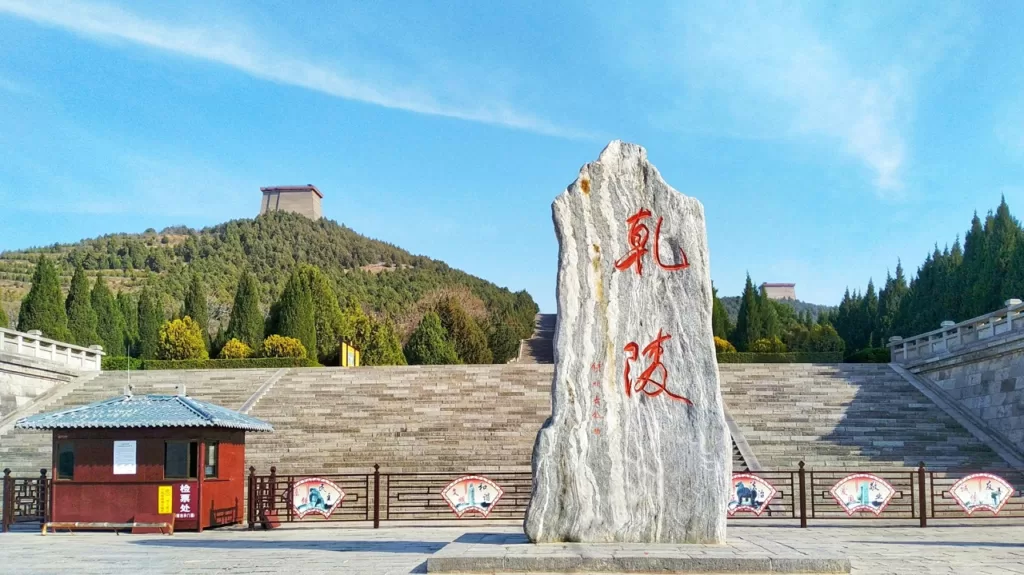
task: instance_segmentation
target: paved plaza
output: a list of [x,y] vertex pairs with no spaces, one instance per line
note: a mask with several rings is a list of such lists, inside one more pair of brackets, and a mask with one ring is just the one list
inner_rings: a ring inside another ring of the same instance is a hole
[[[26,531],[0,534],[0,573],[27,575],[68,573],[77,575],[249,573],[386,575],[426,572],[426,560],[453,541],[480,541],[480,534],[505,534],[522,533],[518,526],[475,524],[458,526],[407,526],[376,529],[344,527],[285,527],[274,531],[216,530],[200,534],[180,532],[172,536],[89,533],[46,535]],[[977,575],[1024,573],[1024,520],[989,519],[967,524],[944,523],[923,529],[904,524],[853,521],[804,529],[780,525],[731,524],[729,530],[730,545],[757,547],[762,551],[788,556],[799,554],[845,556],[851,560],[854,573],[924,575],[954,573]]]

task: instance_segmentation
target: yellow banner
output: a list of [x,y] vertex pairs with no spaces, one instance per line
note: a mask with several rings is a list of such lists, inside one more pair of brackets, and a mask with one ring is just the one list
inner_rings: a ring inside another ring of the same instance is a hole
[[172,514],[172,486],[158,486],[158,514]]

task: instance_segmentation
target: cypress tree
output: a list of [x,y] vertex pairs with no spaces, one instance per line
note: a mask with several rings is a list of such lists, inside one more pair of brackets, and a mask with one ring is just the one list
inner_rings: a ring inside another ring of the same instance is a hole
[[227,329],[225,342],[233,338],[243,342],[253,349],[258,349],[263,339],[264,319],[259,307],[260,293],[260,287],[254,276],[247,270],[242,273],[238,284]]
[[782,326],[778,311],[774,302],[768,297],[766,288],[762,285],[758,298],[758,302],[756,308],[761,322],[762,328],[758,338],[779,338],[782,333]]
[[157,359],[159,354],[160,337],[159,332],[165,320],[157,295],[147,286],[142,292],[139,298],[138,309],[138,357],[145,359]]
[[977,316],[983,313],[979,299],[979,280],[983,265],[984,254],[986,250],[984,232],[981,221],[976,211],[972,217],[971,227],[965,237],[963,262],[961,266],[958,281],[958,288],[963,295],[959,312],[959,319],[966,319]]
[[712,323],[713,335],[722,339],[728,339],[731,329],[727,311],[724,305],[717,294],[717,289],[712,285],[713,300],[712,315]]
[[1,305],[0,307],[0,327],[5,328],[9,328],[9,320],[7,315],[5,311]]
[[97,333],[107,354],[116,357],[125,355],[125,343],[124,322],[117,303],[112,293],[109,289],[101,272],[97,277],[91,293],[91,303],[97,319]]
[[448,340],[447,334],[437,314],[432,311],[425,314],[421,321],[410,337],[404,351],[405,357],[410,365],[439,365],[458,364],[459,360],[454,347]]
[[329,279],[320,269],[309,265],[302,265],[299,272],[310,294],[312,303],[317,346],[316,353],[321,362],[327,364],[338,364],[337,357],[339,352],[340,336],[343,321],[341,309],[337,297]]
[[862,322],[861,343],[862,347],[870,347],[879,342],[876,325],[878,314],[878,300],[872,278],[869,280],[868,286],[864,297],[861,303],[861,312]]
[[209,317],[208,304],[205,286],[197,273],[193,273],[189,287],[185,294],[182,316],[190,317],[199,327],[203,338],[204,346],[208,353],[210,343],[209,328]]
[[126,351],[129,356],[137,357],[139,351],[138,346],[139,338],[138,323],[138,303],[130,294],[123,292],[119,292],[117,296],[117,304],[122,320],[122,328],[124,335],[124,344]]
[[497,322],[492,322],[490,329],[488,331],[488,346],[492,353],[492,361],[497,364],[507,363],[511,359],[517,356],[520,348],[520,340],[516,329],[507,321],[503,318],[499,318]]
[[739,351],[746,351],[753,342],[762,337],[763,327],[758,308],[758,297],[749,274],[747,274],[745,286],[741,299],[740,307],[732,341]]
[[82,346],[87,346],[102,343],[97,333],[97,316],[92,307],[89,285],[83,268],[80,263],[76,268],[70,284],[70,289],[65,302],[65,307],[68,319],[68,327],[71,337],[69,342]]
[[380,321],[370,320],[368,335],[357,346],[360,351],[361,365],[371,366],[392,365],[406,365],[406,359],[398,336],[391,321],[386,318]]
[[487,339],[483,332],[473,319],[466,313],[454,298],[446,297],[437,304],[437,314],[447,334],[447,339],[454,347],[461,363],[468,364],[490,364],[494,356],[488,346]]
[[1009,281],[1011,274],[1011,264],[1020,232],[1020,225],[1012,218],[1004,196],[994,215],[988,246],[989,251],[988,272],[984,277],[988,280],[986,305],[983,313],[996,310],[1002,307],[1003,301],[1012,295],[1012,286]]
[[296,271],[291,276],[286,284],[276,307],[277,315],[273,322],[277,335],[296,338],[302,342],[307,351],[307,356],[312,359],[317,359],[317,338],[313,303],[310,291],[301,275]]
[[22,302],[18,320],[18,331],[40,330],[45,337],[61,341],[67,341],[71,338],[67,323],[67,316],[56,268],[50,260],[44,256],[40,256],[33,276],[31,289]]

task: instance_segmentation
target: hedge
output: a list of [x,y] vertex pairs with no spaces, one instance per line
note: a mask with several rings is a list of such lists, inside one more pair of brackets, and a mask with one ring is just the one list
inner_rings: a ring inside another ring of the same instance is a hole
[[141,359],[125,357],[107,356],[103,356],[101,363],[101,369],[105,371],[112,371],[127,370],[130,362],[131,370],[140,370],[144,369],[142,365],[144,361]]
[[717,362],[722,363],[841,363],[844,355],[840,352],[796,352],[774,353],[730,352],[717,354]]
[[844,359],[845,363],[891,363],[891,351],[887,348],[866,348],[856,352]]
[[[132,358],[131,363],[131,370],[166,370],[266,368],[316,367],[320,365],[315,361],[307,358],[258,358],[236,359],[202,359],[180,360],[143,360]],[[104,357],[101,369],[110,371],[127,369],[126,357]]]

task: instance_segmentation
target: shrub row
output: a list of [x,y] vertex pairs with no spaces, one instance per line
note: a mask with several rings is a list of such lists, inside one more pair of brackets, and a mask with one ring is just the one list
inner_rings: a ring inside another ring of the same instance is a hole
[[845,358],[846,363],[891,363],[891,353],[889,348],[882,348],[866,348],[858,351]]
[[[306,358],[258,358],[236,359],[200,359],[178,360],[144,360],[131,358],[131,370],[165,370],[266,368],[315,367],[319,365],[316,361]],[[104,357],[102,363],[102,369],[107,371],[124,370],[128,369],[128,358],[122,357]]]
[[798,352],[776,353],[730,352],[716,354],[719,363],[841,363],[844,355],[840,352]]

